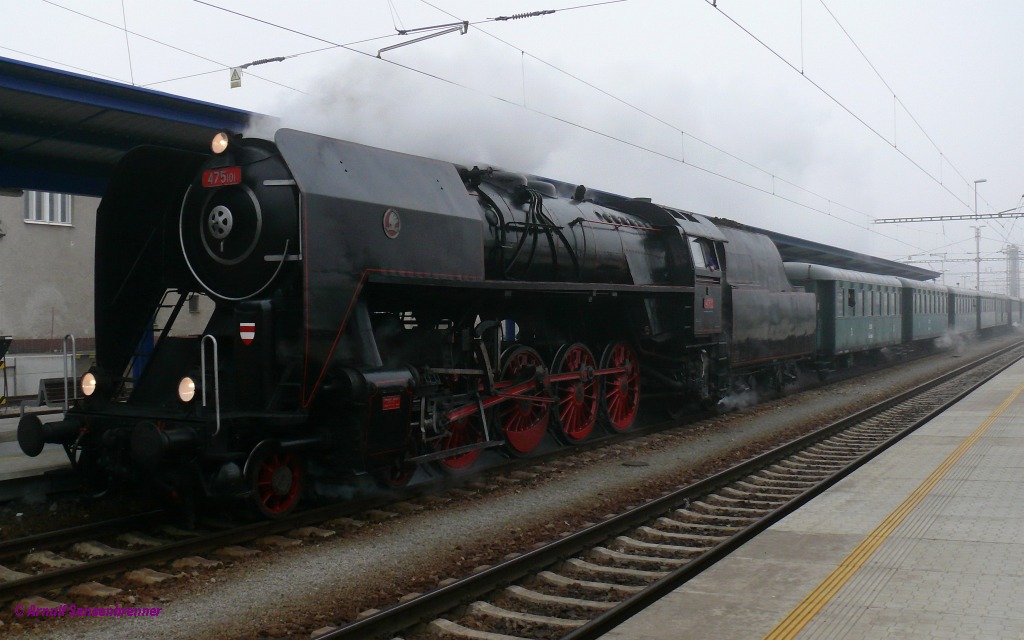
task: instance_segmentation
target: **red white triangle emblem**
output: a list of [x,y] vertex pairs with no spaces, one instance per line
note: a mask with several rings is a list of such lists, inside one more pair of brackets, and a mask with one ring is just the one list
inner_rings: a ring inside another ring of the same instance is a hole
[[256,323],[247,323],[241,322],[239,325],[239,332],[242,342],[246,345],[250,345],[253,341],[255,337]]

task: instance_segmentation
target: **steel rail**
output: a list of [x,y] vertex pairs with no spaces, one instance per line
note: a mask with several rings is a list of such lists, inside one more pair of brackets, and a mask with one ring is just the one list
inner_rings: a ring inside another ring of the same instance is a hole
[[[576,630],[563,636],[562,640],[595,640],[639,612],[712,566],[777,522],[800,508],[951,407],[1017,362],[1014,360],[961,391],[881,444],[814,486],[796,497],[768,516],[756,522],[648,587],[643,591],[590,621]],[[966,365],[830,425],[824,429],[765,454],[779,459],[844,430],[954,379],[1019,347],[1019,343]],[[765,466],[761,465],[747,466],[747,471]]]
[[[50,570],[8,582],[0,582],[0,602],[119,573],[144,564],[162,563],[188,555],[201,553],[225,546],[251,541],[260,537],[279,534],[301,527],[321,524],[327,520],[349,516],[355,513],[381,507],[382,502],[379,497],[362,501],[321,506],[296,513],[281,519],[255,522],[172,541],[159,546],[140,549],[109,557],[94,559],[72,567]],[[63,544],[84,540],[80,533],[74,537],[70,532],[87,529],[90,524],[79,528],[39,535],[63,538]],[[9,541],[12,547],[28,538]],[[110,525],[106,522],[97,525]]]
[[151,525],[167,512],[161,509],[75,526],[59,530],[18,537],[0,541],[0,562],[41,548],[63,546],[90,538],[107,536],[123,532],[132,528]]
[[[541,547],[472,575],[319,636],[318,640],[392,638],[408,630],[581,553],[735,481],[924,393],[1020,347],[1024,342],[1018,342],[947,373],[720,473]],[[789,501],[771,514],[755,522],[613,608],[564,636],[564,640],[589,640],[597,638],[672,590],[714,564],[743,544],[830,487],[971,392],[1010,366],[1011,362],[914,422],[914,426],[902,431],[812,488]]]

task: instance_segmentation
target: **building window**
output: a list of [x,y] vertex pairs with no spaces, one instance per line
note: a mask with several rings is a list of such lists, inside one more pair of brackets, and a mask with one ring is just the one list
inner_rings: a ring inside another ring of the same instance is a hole
[[25,222],[49,224],[72,225],[72,196],[67,194],[33,191],[26,191],[24,197],[25,206],[24,217]]

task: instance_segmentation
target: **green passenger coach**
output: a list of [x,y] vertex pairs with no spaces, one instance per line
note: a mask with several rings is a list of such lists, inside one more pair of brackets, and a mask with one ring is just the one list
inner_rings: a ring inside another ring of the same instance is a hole
[[903,338],[901,284],[897,277],[877,275],[811,264],[794,262],[785,264],[787,275],[792,282],[816,294],[817,308],[817,346],[819,366],[830,367],[841,358],[848,362],[858,355],[876,351],[882,348],[901,344]]
[[940,337],[947,334],[949,325],[949,307],[951,300],[948,287],[941,284],[911,280],[900,277],[899,280],[902,286],[902,307],[903,339],[907,342]]

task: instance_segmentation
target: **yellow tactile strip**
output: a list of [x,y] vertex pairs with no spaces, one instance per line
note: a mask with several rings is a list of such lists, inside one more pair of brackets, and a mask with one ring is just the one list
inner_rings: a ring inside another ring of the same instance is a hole
[[795,637],[860,569],[893,532],[913,511],[919,504],[988,430],[1024,390],[1022,383],[979,425],[911,495],[885,518],[839,565],[832,573],[828,576],[796,607],[766,635],[765,639],[778,640]]

